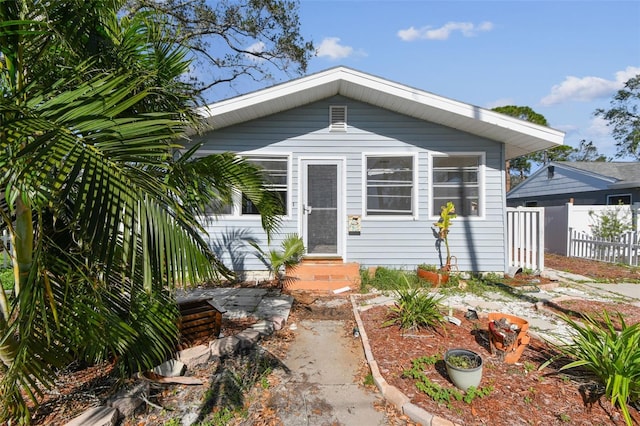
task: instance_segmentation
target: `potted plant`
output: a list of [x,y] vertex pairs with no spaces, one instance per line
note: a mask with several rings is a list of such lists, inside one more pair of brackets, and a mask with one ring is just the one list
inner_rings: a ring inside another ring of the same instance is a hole
[[[430,282],[436,286],[447,283],[449,279],[449,275],[452,269],[458,269],[455,263],[452,264],[452,259],[456,259],[451,254],[448,240],[448,236],[451,224],[451,220],[457,217],[455,213],[455,206],[450,200],[446,205],[441,206],[440,219],[433,225],[437,228],[434,232],[437,238],[437,246],[440,253],[440,260],[442,265],[439,269],[434,265],[427,265],[423,264],[418,266],[417,271],[418,276]],[[444,264],[442,261],[441,247],[443,242],[446,249],[446,258]]]
[[478,387],[482,378],[483,361],[480,355],[470,350],[457,348],[447,350],[444,357],[447,373],[449,377],[455,386],[464,391],[471,387]]
[[488,317],[489,323],[489,327],[490,347],[491,353],[497,352],[499,359],[509,364],[515,364],[519,359],[530,340],[528,333],[529,323],[525,320],[516,316],[502,313],[489,313]]
[[449,277],[449,273],[442,270],[433,264],[420,264],[417,269],[417,275],[421,278],[429,282],[436,287],[442,284],[447,284]]

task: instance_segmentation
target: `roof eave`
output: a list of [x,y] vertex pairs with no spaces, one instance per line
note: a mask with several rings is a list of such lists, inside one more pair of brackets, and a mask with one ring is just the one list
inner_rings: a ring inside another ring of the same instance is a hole
[[561,145],[564,139],[564,132],[542,126],[492,111],[420,90],[344,67],[338,67],[261,90],[212,104],[200,110],[207,125],[212,128],[221,128],[255,119],[301,106],[337,95],[343,96],[423,120],[439,124],[490,139],[506,143],[506,158],[512,158]]
[[617,182],[609,185],[608,187],[615,190],[622,189],[629,189],[640,188],[640,181],[620,181],[622,182]]

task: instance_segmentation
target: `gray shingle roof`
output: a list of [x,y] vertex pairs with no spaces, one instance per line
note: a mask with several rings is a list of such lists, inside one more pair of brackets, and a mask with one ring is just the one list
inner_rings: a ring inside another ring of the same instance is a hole
[[615,179],[619,181],[640,181],[640,162],[580,162],[558,161],[557,164],[597,174]]

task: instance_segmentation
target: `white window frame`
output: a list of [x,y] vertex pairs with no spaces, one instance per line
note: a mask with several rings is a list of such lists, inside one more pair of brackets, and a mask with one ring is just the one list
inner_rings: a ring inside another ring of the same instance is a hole
[[[418,202],[417,198],[419,193],[418,182],[417,157],[417,153],[413,152],[396,152],[390,153],[368,152],[362,154],[362,217],[365,218],[379,220],[415,220],[418,215]],[[407,214],[368,214],[368,171],[367,167],[368,159],[372,157],[410,157],[412,166],[411,207],[411,212]]]
[[458,217],[465,220],[480,220],[485,218],[486,210],[486,187],[485,180],[486,158],[486,153],[481,151],[477,152],[447,152],[431,153],[429,156],[429,195],[428,214],[431,219],[436,219],[440,216],[434,213],[434,206],[436,203],[434,200],[435,189],[434,188],[434,158],[441,157],[465,157],[474,156],[479,158],[478,171],[478,215],[468,216],[463,216],[459,215]]
[[633,203],[633,198],[631,193],[625,193],[621,194],[613,194],[607,195],[607,205],[616,206],[619,204],[613,204],[609,201],[611,201],[611,199],[621,197],[629,197],[630,203],[627,205],[632,205]]
[[[292,186],[291,181],[292,171],[290,154],[266,153],[243,153],[237,155],[247,160],[282,160],[286,162],[286,174],[287,172],[286,185],[287,196],[286,203],[286,214],[281,216],[284,219],[291,217],[292,201]],[[234,189],[232,209],[230,214],[224,214],[218,215],[221,217],[250,220],[260,220],[260,214],[242,214],[242,192]]]

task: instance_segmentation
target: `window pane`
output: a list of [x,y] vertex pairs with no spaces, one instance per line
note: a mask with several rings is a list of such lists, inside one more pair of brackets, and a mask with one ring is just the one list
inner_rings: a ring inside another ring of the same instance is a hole
[[607,204],[610,205],[630,205],[631,203],[631,195],[610,195],[608,196],[607,197]]
[[[242,207],[241,211],[243,215],[258,215],[259,211],[252,201],[250,201],[243,193],[242,198]],[[280,206],[281,210],[282,210],[280,214],[285,215],[287,214],[287,206],[286,202],[287,198],[287,191],[285,190],[283,191],[272,191],[280,200]]]
[[205,213],[211,215],[228,215],[232,214],[232,205],[227,203],[223,204],[223,203],[219,201],[215,201],[205,207]]
[[479,166],[479,156],[453,155],[452,156],[442,157],[433,157],[433,164],[434,168],[442,168],[446,167],[455,168],[465,167],[476,168]]
[[263,170],[265,180],[274,185],[287,185],[287,159],[247,159],[247,161],[262,168]]
[[[263,176],[266,182],[266,188],[277,195],[280,199],[282,203],[282,214],[287,215],[287,195],[288,191],[287,184],[288,160],[285,158],[273,158],[247,158],[247,161],[262,168]],[[242,199],[242,204],[241,213],[244,215],[255,215],[259,214],[257,207],[243,194]]]
[[367,157],[367,215],[412,215],[413,173],[413,157]]
[[445,157],[433,157],[433,163],[432,178],[433,188],[431,212],[435,216],[440,215],[441,207],[449,201],[453,202],[456,208],[456,214],[460,216],[479,216],[479,174],[480,156],[459,155],[454,155]]

